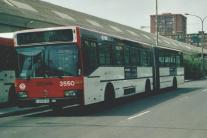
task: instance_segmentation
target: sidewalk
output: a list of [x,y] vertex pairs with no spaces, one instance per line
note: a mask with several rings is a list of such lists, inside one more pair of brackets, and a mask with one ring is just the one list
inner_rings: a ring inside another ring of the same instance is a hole
[[0,108],[0,117],[5,117],[15,115],[23,114],[33,112],[35,112],[48,109],[50,108],[47,106],[30,107],[20,108],[16,106],[14,107],[8,107]]
[[4,107],[6,108],[1,108],[0,111],[0,117],[2,114],[9,113],[18,111],[27,110],[25,108],[13,107]]

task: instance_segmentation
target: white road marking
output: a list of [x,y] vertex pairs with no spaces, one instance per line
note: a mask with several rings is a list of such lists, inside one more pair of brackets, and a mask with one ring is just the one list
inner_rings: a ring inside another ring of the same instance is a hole
[[202,92],[206,92],[207,90],[207,89],[203,89],[205,90],[202,90]]
[[189,97],[189,96],[185,96],[180,98],[177,100],[182,101],[190,98]]
[[[36,111],[29,113],[24,114],[24,113],[20,115],[14,115],[17,117],[23,117],[28,116],[35,115],[43,113],[46,113],[54,110],[50,109],[46,109],[41,111]],[[75,107],[80,105],[78,104],[73,104],[75,105],[71,105],[63,107],[63,109]],[[4,113],[0,112],[0,115],[3,115],[6,114],[11,112],[2,112]],[[22,111],[24,111],[23,109]],[[42,107],[43,107],[43,106],[42,105]],[[34,107],[34,109],[35,109],[35,108]],[[17,109],[17,111],[18,111],[18,110]]]
[[69,108],[73,107],[80,106],[80,104],[73,104],[75,105],[71,105],[63,107],[63,109]]
[[128,120],[130,120],[141,116],[150,112],[151,111],[146,111],[141,113],[128,118]]
[[52,109],[47,109],[49,110],[39,111],[35,112],[21,115],[15,116],[18,117],[23,117],[35,115],[48,112],[52,111]]

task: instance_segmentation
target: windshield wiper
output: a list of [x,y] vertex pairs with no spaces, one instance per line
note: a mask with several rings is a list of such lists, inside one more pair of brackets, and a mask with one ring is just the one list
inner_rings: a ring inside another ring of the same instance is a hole
[[32,77],[28,76],[27,75],[26,80],[30,80],[31,78]]

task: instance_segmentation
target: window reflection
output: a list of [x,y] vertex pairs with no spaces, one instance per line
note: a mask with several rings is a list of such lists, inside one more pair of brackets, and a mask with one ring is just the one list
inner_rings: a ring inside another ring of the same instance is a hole
[[54,45],[45,47],[41,46],[37,47],[17,48],[18,58],[19,71],[18,72],[18,77],[23,78],[33,77],[37,77],[66,76],[76,76],[78,72],[78,50],[76,46],[74,45],[71,46],[67,45]]

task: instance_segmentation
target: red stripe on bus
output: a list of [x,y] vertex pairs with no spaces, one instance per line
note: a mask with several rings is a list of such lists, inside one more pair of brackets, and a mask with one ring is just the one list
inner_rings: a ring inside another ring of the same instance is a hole
[[[44,98],[45,96],[45,92],[47,92],[47,97],[50,98],[63,98],[64,96],[64,91],[71,90],[78,90],[83,91],[83,78],[82,76],[80,77],[73,77],[55,78],[36,78],[27,80],[23,80],[17,79],[15,84],[17,93],[20,92],[24,91],[27,92],[29,98]],[[26,85],[24,86],[26,87],[21,88],[22,84]]]
[[13,39],[5,38],[0,38],[0,44],[6,46],[14,46],[14,42]]

